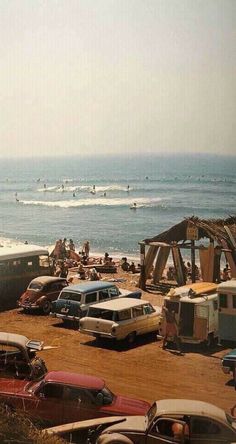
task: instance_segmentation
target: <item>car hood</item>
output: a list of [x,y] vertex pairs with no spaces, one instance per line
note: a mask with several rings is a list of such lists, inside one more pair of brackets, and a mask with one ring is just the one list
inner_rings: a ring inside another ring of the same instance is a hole
[[103,433],[113,433],[117,432],[118,433],[127,432],[129,431],[142,433],[144,434],[146,430],[146,417],[144,416],[131,416],[126,418],[126,420],[114,425],[107,427]]
[[145,415],[151,406],[148,402],[141,400],[126,397],[120,396],[116,396],[115,401],[112,405],[104,406],[102,407],[102,411],[112,413],[112,415]]
[[29,381],[13,379],[0,378],[0,392],[1,394],[14,393],[18,393],[23,391],[27,391],[27,387],[30,385]]
[[22,304],[25,300],[29,300],[29,302],[34,302],[39,299],[42,295],[43,293],[40,291],[28,290],[20,297],[20,301]]

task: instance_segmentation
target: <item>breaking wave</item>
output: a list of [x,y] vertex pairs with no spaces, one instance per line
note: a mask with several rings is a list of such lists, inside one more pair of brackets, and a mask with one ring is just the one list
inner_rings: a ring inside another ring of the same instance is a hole
[[[71,208],[87,207],[96,206],[111,207],[124,206],[131,207],[134,203],[134,199],[126,198],[115,198],[111,199],[103,197],[99,198],[93,197],[95,198],[86,199],[70,200],[54,201],[22,200],[18,203],[25,205],[44,206],[48,207]],[[151,198],[153,199],[145,198],[140,198],[135,199],[136,205],[137,203],[137,208],[153,207],[158,206],[163,199],[159,198]]]
[[[93,191],[93,186],[91,185],[77,185],[73,186],[61,185],[56,185],[54,186],[48,186],[41,188],[37,189],[38,192],[49,192],[53,193],[54,192],[58,193],[77,192],[89,192]],[[115,191],[119,191],[126,192],[131,191],[134,189],[131,187],[127,188],[127,186],[115,185],[105,185],[101,186],[95,186],[95,192],[97,193],[101,193]]]

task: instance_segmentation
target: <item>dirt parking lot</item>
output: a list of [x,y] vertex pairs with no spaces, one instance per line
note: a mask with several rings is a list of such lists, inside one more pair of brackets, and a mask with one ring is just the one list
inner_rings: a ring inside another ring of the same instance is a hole
[[[155,335],[139,338],[136,344],[129,348],[124,346],[114,349],[109,341],[98,345],[92,338],[81,334],[77,331],[63,327],[61,321],[45,316],[23,314],[16,310],[0,313],[0,330],[22,334],[32,338],[43,340],[45,344],[56,347],[40,353],[45,360],[49,370],[63,370],[89,374],[102,377],[113,392],[151,401],[164,398],[184,398],[201,400],[210,402],[228,411],[236,402],[236,393],[228,375],[224,375],[221,369],[221,358],[229,348],[217,347],[209,352],[203,348],[195,347],[185,347],[185,354],[181,356],[173,352],[161,349],[162,342],[157,340]],[[143,292],[143,299],[147,299],[155,305],[160,305],[162,297]],[[118,285],[131,289],[135,287],[135,279],[129,276],[126,282]]]

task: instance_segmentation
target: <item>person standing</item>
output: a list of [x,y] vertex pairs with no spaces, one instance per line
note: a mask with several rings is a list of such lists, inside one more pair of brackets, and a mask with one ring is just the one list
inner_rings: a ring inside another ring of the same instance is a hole
[[181,353],[181,343],[180,339],[178,335],[178,327],[177,322],[175,316],[175,312],[168,307],[164,306],[163,308],[163,312],[165,316],[166,324],[166,330],[165,335],[163,339],[163,343],[162,348],[165,349],[169,338],[173,339],[173,341],[176,345],[179,352]]
[[90,244],[88,240],[86,240],[83,245],[83,251],[88,258],[89,256],[90,248]]

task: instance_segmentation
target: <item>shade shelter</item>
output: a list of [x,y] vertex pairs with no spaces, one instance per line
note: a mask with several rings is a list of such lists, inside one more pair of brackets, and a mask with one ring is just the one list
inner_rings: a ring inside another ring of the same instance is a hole
[[191,278],[192,282],[196,282],[196,277],[195,273],[196,267],[196,253],[198,253],[201,270],[202,280],[210,282],[220,282],[220,265],[222,252],[225,256],[225,260],[229,265],[231,272],[231,277],[236,277],[236,217],[232,216],[225,219],[202,219],[192,216],[173,226],[169,229],[151,238],[146,239],[140,242],[140,248],[141,270],[139,286],[144,290],[146,287],[146,282],[151,270],[153,269],[153,284],[158,284],[161,280],[165,268],[170,255],[172,255],[177,285],[186,285],[186,276],[183,258],[183,250],[190,250],[191,272]]

